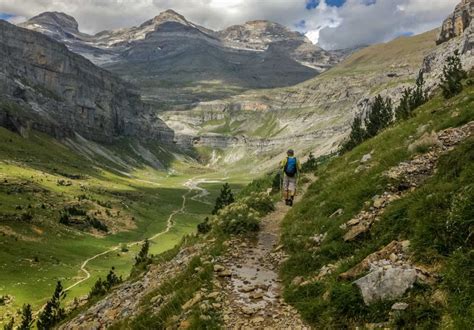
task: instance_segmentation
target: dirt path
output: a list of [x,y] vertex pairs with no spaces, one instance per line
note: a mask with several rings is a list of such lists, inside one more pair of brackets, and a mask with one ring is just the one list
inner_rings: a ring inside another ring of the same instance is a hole
[[[262,219],[260,232],[255,239],[233,239],[229,244],[229,254],[223,257],[221,261],[223,267],[230,271],[231,276],[220,276],[220,282],[227,304],[223,310],[224,328],[232,329],[310,329],[304,323],[295,309],[285,303],[281,297],[282,287],[278,277],[278,269],[285,256],[279,244],[280,236],[280,226],[283,219],[290,208],[280,201],[276,205],[276,210]],[[302,193],[295,200],[300,201]]]
[[[190,193],[195,190],[199,190],[199,194],[190,198],[195,201],[197,196],[202,197],[206,196],[208,193],[206,189],[199,187],[199,184],[206,183],[215,183],[221,181],[210,181],[206,179],[200,179],[192,178],[183,184],[188,190],[181,196],[182,200],[181,208],[175,210],[171,213],[167,219],[167,224],[165,229],[149,238],[150,241],[154,240],[159,237],[169,232],[172,228],[174,224],[173,218],[178,214],[183,213],[186,207],[187,198]],[[80,270],[85,276],[68,287],[64,289],[66,291],[70,290],[80,284],[89,279],[91,275],[87,268],[88,263],[102,256],[113,252],[118,250],[121,246],[120,244],[107,250],[97,254],[85,260],[81,265]],[[143,239],[139,241],[131,242],[125,245],[131,247],[143,243]]]

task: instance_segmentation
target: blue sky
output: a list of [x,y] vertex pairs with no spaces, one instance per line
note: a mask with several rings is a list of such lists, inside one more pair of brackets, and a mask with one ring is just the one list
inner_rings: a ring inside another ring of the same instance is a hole
[[8,14],[6,13],[0,12],[0,19],[4,20],[8,20],[14,17],[15,15]]
[[15,23],[23,21],[44,11],[57,11],[64,12],[76,18],[83,33],[96,33],[102,30],[136,26],[168,9],[173,9],[183,15],[190,21],[215,30],[219,30],[234,24],[241,24],[250,20],[264,19],[282,24],[306,34],[311,41],[329,49],[350,47],[388,41],[401,35],[417,34],[440,26],[444,18],[452,12],[455,5],[461,0],[86,0],[0,0],[0,18]]

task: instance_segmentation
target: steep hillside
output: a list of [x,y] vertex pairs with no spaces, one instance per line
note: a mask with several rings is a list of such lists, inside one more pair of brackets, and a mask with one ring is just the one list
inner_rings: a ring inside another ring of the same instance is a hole
[[318,179],[311,186],[301,202],[289,213],[284,222],[282,242],[290,256],[280,272],[286,285],[285,299],[300,311],[305,319],[316,327],[328,326],[336,328],[361,326],[368,327],[452,328],[461,329],[472,328],[474,321],[472,310],[473,275],[472,234],[474,140],[474,89],[471,84],[462,94],[451,100],[445,100],[439,95],[417,110],[413,118],[392,127],[348,153],[336,158],[320,167],[316,173]]
[[65,46],[39,33],[17,27],[4,21],[0,21],[0,64],[2,69],[0,79],[0,125],[25,134],[30,129],[35,129],[57,137],[72,137],[75,133],[92,140],[102,142],[110,142],[119,137],[131,137],[144,140],[154,140],[171,144],[173,140],[173,133],[140,98],[128,85],[107,71],[101,69],[82,57],[69,51]]

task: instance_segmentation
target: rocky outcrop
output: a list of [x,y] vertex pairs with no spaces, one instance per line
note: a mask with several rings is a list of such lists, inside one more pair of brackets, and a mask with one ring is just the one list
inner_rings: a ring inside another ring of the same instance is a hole
[[474,0],[463,0],[456,8],[453,14],[450,15],[444,23],[439,37],[437,42],[439,46],[432,50],[425,58],[421,69],[426,73],[428,85],[432,91],[438,86],[438,82],[443,73],[443,68],[446,58],[452,55],[455,51],[459,52],[464,69],[469,70],[474,67],[474,22],[473,18],[474,14]]
[[443,23],[437,42],[437,44],[443,43],[451,39],[462,35],[465,30],[470,26],[474,15],[474,0],[462,0],[456,7],[454,11]]
[[[110,142],[117,138],[130,137],[147,140],[154,140],[172,143],[173,133],[141,100],[139,95],[131,90],[129,86],[109,72],[99,68],[81,56],[71,52],[63,45],[39,33],[17,27],[4,21],[0,21],[0,95],[2,102],[0,109],[0,124],[21,131],[32,129],[42,131],[57,137],[65,137],[72,136],[76,133],[86,138],[100,142]],[[66,21],[72,25],[72,21]]]

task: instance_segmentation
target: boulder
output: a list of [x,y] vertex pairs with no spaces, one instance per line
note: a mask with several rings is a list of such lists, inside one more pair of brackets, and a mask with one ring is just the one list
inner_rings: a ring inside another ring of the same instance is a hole
[[360,289],[365,304],[369,305],[374,302],[389,299],[396,299],[402,296],[415,282],[417,278],[417,273],[415,269],[396,267],[391,267],[387,269],[380,267],[354,282]]
[[372,157],[371,153],[370,153],[363,155],[363,156],[360,161],[361,163],[365,163],[370,161],[372,158]]

